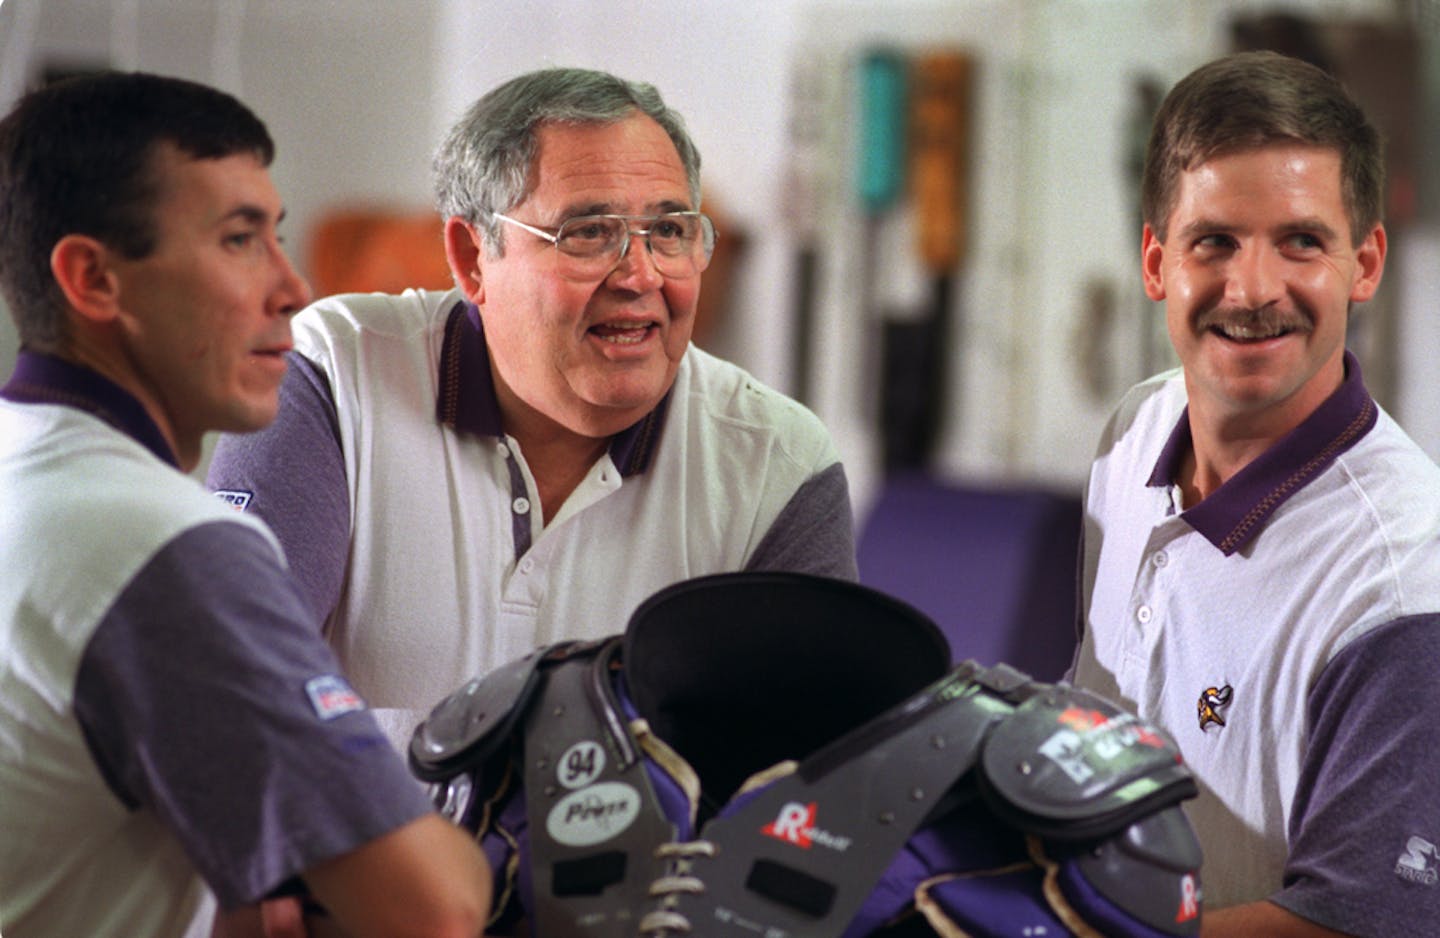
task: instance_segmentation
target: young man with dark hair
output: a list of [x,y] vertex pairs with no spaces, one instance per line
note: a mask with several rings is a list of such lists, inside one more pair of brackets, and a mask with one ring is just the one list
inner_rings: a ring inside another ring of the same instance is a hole
[[[155,75],[110,73],[53,85],[26,95],[0,125],[0,280],[23,341],[15,370],[0,392],[0,796],[0,928],[10,938],[206,934],[211,921],[207,885],[225,910],[255,902],[299,878],[351,935],[479,935],[489,907],[489,872],[475,845],[435,813],[343,676],[288,574],[277,542],[265,526],[226,507],[190,478],[206,431],[253,432],[273,420],[291,341],[290,318],[310,297],[279,245],[281,204],[267,171],[274,149],[264,125],[236,99],[201,85]],[[221,915],[225,929],[257,924],[239,911]]]

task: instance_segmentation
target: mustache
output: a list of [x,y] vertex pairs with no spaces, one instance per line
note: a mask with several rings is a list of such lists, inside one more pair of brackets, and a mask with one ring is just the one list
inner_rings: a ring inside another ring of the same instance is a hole
[[1252,309],[1229,307],[1216,307],[1204,311],[1196,318],[1196,327],[1201,330],[1218,328],[1223,331],[1238,330],[1253,333],[1278,334],[1283,332],[1308,334],[1314,330],[1314,318],[1301,310],[1281,310],[1271,307]]

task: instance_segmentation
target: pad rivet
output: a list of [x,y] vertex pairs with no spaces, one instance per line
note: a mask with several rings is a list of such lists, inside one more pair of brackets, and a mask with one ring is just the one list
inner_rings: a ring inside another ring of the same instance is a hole
[[937,750],[944,749],[946,745],[946,741],[944,737],[939,735],[932,737],[931,742],[932,748]]
[[911,792],[911,796],[912,800],[917,801],[922,800],[925,796],[923,789],[915,788]]
[[887,811],[880,814],[878,819],[881,824],[892,824],[895,820],[895,815],[891,812]]
[[1032,773],[1033,769],[1031,765],[1028,761],[1021,761],[1017,766],[1017,770],[1023,775],[1029,775]]

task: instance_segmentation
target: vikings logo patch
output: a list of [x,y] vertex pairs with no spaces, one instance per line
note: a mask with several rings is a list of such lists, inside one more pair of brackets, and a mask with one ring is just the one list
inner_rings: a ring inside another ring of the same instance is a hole
[[1228,707],[1232,700],[1233,694],[1233,688],[1227,684],[1220,688],[1212,687],[1206,688],[1199,697],[1197,704],[1199,727],[1203,732],[1211,723],[1223,727],[1227,724],[1220,711]]

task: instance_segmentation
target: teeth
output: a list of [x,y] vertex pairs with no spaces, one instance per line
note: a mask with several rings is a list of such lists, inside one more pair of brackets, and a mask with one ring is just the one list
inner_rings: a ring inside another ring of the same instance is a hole
[[643,342],[648,332],[648,327],[640,327],[623,329],[618,327],[607,327],[596,331],[596,335],[603,340],[615,344],[638,344]]
[[1226,337],[1238,340],[1256,340],[1276,337],[1284,333],[1284,329],[1277,326],[1263,328],[1258,326],[1238,323],[1224,323],[1218,328]]

